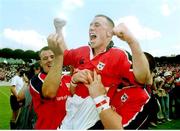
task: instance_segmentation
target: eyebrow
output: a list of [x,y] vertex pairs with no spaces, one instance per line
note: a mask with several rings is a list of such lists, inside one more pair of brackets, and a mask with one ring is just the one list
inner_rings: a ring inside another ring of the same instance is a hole
[[102,24],[99,22],[91,22],[90,25],[95,24]]

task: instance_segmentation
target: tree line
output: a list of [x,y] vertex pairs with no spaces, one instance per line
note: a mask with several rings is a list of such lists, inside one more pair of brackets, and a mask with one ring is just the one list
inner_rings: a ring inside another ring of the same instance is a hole
[[[4,49],[0,49],[0,57],[4,58],[8,58],[21,59],[26,62],[30,60],[31,59],[37,60],[39,59],[38,52],[38,51],[28,50],[25,51],[21,49],[17,49],[13,50],[9,48],[2,48]],[[164,63],[169,63],[180,64],[180,55],[175,55],[177,56],[172,56],[168,57],[168,56],[155,57],[156,62],[162,63],[166,64]]]
[[38,51],[36,52],[32,50],[27,50],[25,51],[21,49],[17,49],[13,50],[9,48],[2,48],[4,49],[0,49],[0,57],[4,58],[8,58],[21,59],[26,62],[30,60],[31,59],[37,60],[39,59],[38,52]]

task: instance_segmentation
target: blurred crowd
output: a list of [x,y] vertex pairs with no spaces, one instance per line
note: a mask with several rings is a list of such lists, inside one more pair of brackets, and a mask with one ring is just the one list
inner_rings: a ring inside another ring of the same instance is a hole
[[153,79],[152,94],[153,101],[152,104],[154,111],[153,109],[152,118],[151,125],[153,126],[157,126],[157,124],[168,121],[172,121],[172,119],[175,119],[180,117],[180,112],[179,114],[180,106],[180,95],[179,97],[180,91],[180,65],[178,64],[162,64],[158,63],[155,71],[154,72],[155,74]]
[[0,81],[4,81],[9,82],[14,75],[15,75],[16,71],[17,68],[21,67],[26,71],[27,69],[28,71],[30,67],[29,64],[12,64],[0,63]]

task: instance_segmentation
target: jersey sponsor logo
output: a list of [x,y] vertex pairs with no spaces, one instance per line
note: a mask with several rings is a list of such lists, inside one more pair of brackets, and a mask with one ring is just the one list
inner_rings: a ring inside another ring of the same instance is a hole
[[127,98],[128,100],[128,96],[125,92],[121,97],[121,101],[124,102],[126,102]]
[[102,71],[105,66],[106,65],[102,62],[99,62],[97,66],[97,69]]
[[66,100],[68,96],[69,95],[64,95],[66,96],[62,96],[56,97],[56,100],[59,101]]

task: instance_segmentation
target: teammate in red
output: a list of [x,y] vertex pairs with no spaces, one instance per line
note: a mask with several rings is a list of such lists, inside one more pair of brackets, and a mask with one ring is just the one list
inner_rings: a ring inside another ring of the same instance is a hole
[[[61,77],[63,58],[63,53],[60,52],[62,51],[58,51],[58,54],[55,50],[51,50],[49,47],[45,47],[43,48],[42,48],[39,54],[40,58],[40,63],[43,70],[42,72],[32,78],[30,84],[30,92],[32,96],[32,98],[34,109],[37,115],[37,120],[35,125],[35,129],[57,129],[57,128],[63,119],[66,114],[65,107],[65,103],[67,98],[70,94],[69,90],[69,86],[68,86],[71,79],[71,77],[69,76],[62,76],[62,79]],[[54,77],[53,80],[51,80],[51,75],[55,76]]]
[[[102,83],[101,82],[101,76],[94,72],[94,76],[92,78],[92,75],[88,75],[89,77],[90,85],[88,85],[89,92],[91,96],[94,100],[96,105],[97,110],[98,110],[101,121],[102,122],[104,127],[107,128],[111,129],[120,128],[121,124],[119,120],[120,119],[119,114],[122,118],[122,125],[124,129],[142,129],[146,128],[146,122],[150,113],[150,101],[149,103],[150,98],[150,94],[149,94],[147,86],[153,85],[152,84],[153,80],[152,78],[154,77],[151,77],[147,80],[145,85],[141,85],[135,84],[137,85],[131,85],[131,84],[127,82],[123,82],[123,84],[116,89],[114,95],[110,101],[109,103],[106,98],[108,94],[106,94]],[[153,56],[148,53],[145,53],[146,56],[150,65],[149,71],[150,70],[151,71],[151,75],[153,75],[152,71],[155,69],[155,62]]]

